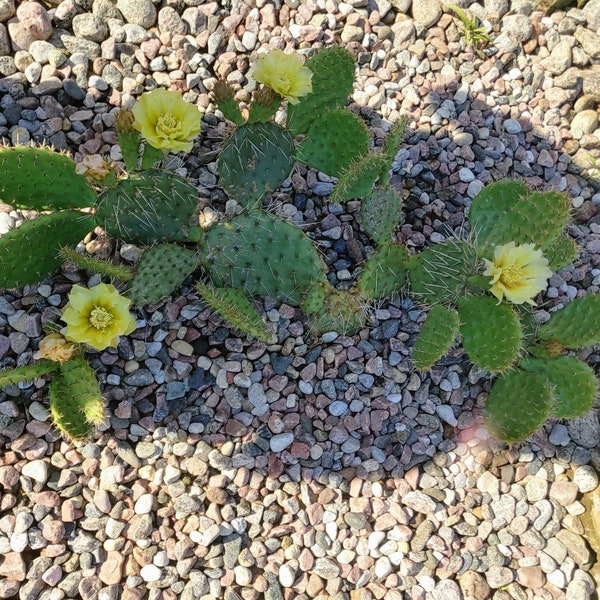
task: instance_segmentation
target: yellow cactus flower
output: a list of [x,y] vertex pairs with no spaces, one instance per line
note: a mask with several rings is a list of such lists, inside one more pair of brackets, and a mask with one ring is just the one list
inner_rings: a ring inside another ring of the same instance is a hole
[[297,54],[287,54],[280,50],[276,49],[261,55],[258,60],[252,77],[258,82],[267,86],[292,104],[298,104],[299,98],[312,92],[312,72],[304,66],[302,58]]
[[131,109],[135,119],[133,126],[152,147],[168,152],[191,152],[193,141],[199,134],[201,129],[200,120],[200,115],[196,107],[184,101],[180,93],[159,88],[150,92],[143,94]]
[[552,274],[547,260],[539,249],[535,249],[535,244],[525,244],[518,246],[513,242],[495,248],[493,261],[485,260],[486,268],[483,274],[492,277],[490,291],[500,302],[505,298],[512,303],[519,304],[527,303],[534,305],[533,298],[541,291],[547,287],[547,280]]
[[104,350],[107,346],[116,347],[120,336],[131,333],[136,327],[135,319],[129,312],[130,300],[120,295],[113,285],[101,283],[91,288],[74,285],[68,297],[68,303],[63,311],[62,319],[67,325],[61,332],[69,340],[81,343],[85,343],[98,350]]
[[57,333],[47,335],[40,343],[39,349],[33,356],[34,359],[46,359],[62,363],[69,361],[73,356],[75,352],[75,346],[67,341],[63,336]]

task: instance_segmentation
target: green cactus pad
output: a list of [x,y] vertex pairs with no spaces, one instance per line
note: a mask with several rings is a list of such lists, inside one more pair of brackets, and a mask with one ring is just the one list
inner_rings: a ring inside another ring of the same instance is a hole
[[583,348],[600,343],[600,294],[591,294],[584,297],[577,298],[570,302],[563,308],[553,313],[550,319],[539,328],[538,337],[543,340],[554,340],[568,348]]
[[521,361],[519,366],[524,370],[539,373],[545,377],[552,390],[554,401],[552,416],[561,419],[572,419],[582,416],[592,408],[598,392],[598,381],[593,370],[585,363],[576,357],[572,356],[561,356],[554,358],[527,358]]
[[481,256],[491,258],[495,247],[513,242],[518,245],[532,243],[539,248],[549,243],[563,232],[569,219],[570,201],[566,195],[554,191],[534,192],[517,180],[503,180],[487,186],[473,199],[469,214],[471,229],[476,239]]
[[361,224],[362,228],[377,244],[382,245],[386,244],[397,227],[400,221],[400,215],[402,207],[402,199],[399,194],[394,188],[388,187],[374,189],[372,193],[361,202]]
[[169,172],[151,169],[130,175],[127,179],[119,180],[117,185],[104,191],[98,198],[96,205],[96,216],[98,223],[109,235],[133,243],[149,244],[159,241],[184,242],[198,239],[198,194],[196,189],[180,176]]
[[508,443],[518,442],[525,439],[541,427],[550,416],[553,405],[553,395],[545,377],[539,373],[522,371],[517,369],[500,376],[495,382],[486,402],[484,413],[484,421],[489,431],[495,438]]
[[241,290],[232,288],[218,288],[208,284],[199,283],[196,287],[199,294],[208,306],[222,316],[227,323],[244,334],[266,342],[274,336],[267,328],[261,316]]
[[566,235],[561,235],[546,244],[541,248],[544,256],[548,261],[550,269],[556,272],[564,268],[573,262],[579,254],[579,249],[575,241],[570,237]]
[[357,198],[365,198],[371,194],[374,185],[381,176],[389,167],[387,157],[381,153],[367,153],[359,157],[349,165],[346,168],[340,175],[337,183],[331,195],[331,201],[340,203]]
[[209,273],[212,283],[218,287],[231,287],[245,290],[250,296],[268,296],[293,305],[299,305],[312,282],[325,280],[326,267],[310,239],[298,228],[267,213],[252,211],[247,215],[238,215],[230,221],[218,223],[207,232],[200,246],[202,264]]
[[104,411],[104,403],[94,371],[83,358],[77,358],[61,365],[61,370],[52,380],[49,390],[50,410],[55,424],[62,434],[71,439],[78,441],[86,440],[93,432],[93,426],[102,422]]
[[463,346],[472,361],[482,368],[492,372],[501,372],[507,370],[517,360],[522,344],[522,329],[521,324],[517,316],[510,306],[506,304],[498,304],[495,299],[487,296],[466,296],[458,300],[458,308],[461,325],[460,330]]
[[22,382],[27,382],[39,377],[54,373],[59,370],[59,363],[51,360],[43,359],[31,365],[25,365],[12,369],[0,371],[0,389],[8,386],[15,385]]
[[312,93],[299,99],[299,104],[289,104],[287,111],[287,128],[295,135],[306,133],[314,120],[319,114],[327,110],[344,106],[352,92],[354,80],[355,62],[351,55],[344,49],[338,46],[332,46],[321,50],[307,61],[306,66],[313,72],[312,83]]
[[55,213],[42,215],[36,219],[24,222],[20,227],[11,230],[0,237],[0,288],[20,288],[40,281],[58,269],[62,262],[58,251],[63,247],[74,247],[96,226],[92,216],[76,211],[63,211]]
[[405,116],[402,117],[392,125],[384,143],[383,152],[386,156],[389,162],[390,168],[394,159],[405,136],[407,125],[408,127],[409,118]]
[[437,303],[430,310],[418,336],[413,351],[413,361],[416,367],[421,370],[427,370],[451,348],[459,332],[459,317],[457,312]]
[[311,317],[310,322],[310,329],[313,334],[318,335],[328,332],[333,331],[348,335],[352,335],[365,326],[366,318],[366,301],[356,289],[347,290],[334,288],[327,283],[319,285],[313,285],[302,305],[302,310]]
[[397,244],[385,244],[377,249],[364,263],[357,282],[357,287],[362,296],[371,299],[381,299],[398,292],[404,287],[407,281],[407,267],[409,260],[408,252],[404,246]]
[[127,293],[133,304],[138,305],[154,304],[178,289],[186,278],[194,272],[200,265],[199,253],[175,244],[163,244],[154,246],[143,253],[137,265],[136,271]]
[[360,156],[368,152],[369,144],[369,135],[365,123],[356,115],[345,109],[332,109],[332,110],[319,114],[313,121],[305,137],[296,150],[296,155],[299,160],[307,165],[331,176],[338,177]]
[[265,195],[276,190],[289,174],[295,161],[293,140],[288,132],[278,125],[271,123],[250,123],[242,126],[228,138],[217,162],[217,167],[221,184],[230,196],[243,206],[251,207],[258,203]]
[[58,153],[47,147],[17,147],[0,147],[0,201],[20,209],[41,211],[91,207],[95,203],[96,195],[83,176],[76,173],[74,161],[66,154]]
[[60,248],[59,255],[62,261],[70,261],[74,263],[81,269],[87,270],[119,281],[128,281],[132,279],[134,274],[132,270],[128,267],[123,265],[116,265],[111,263],[106,260],[102,260],[85,254],[82,254],[71,248]]
[[130,130],[119,131],[117,135],[117,139],[126,169],[130,172],[134,171],[138,163],[141,138],[140,134],[136,131]]
[[477,258],[475,249],[466,242],[456,239],[449,239],[427,249],[411,258],[408,267],[410,293],[423,303],[454,303],[458,297],[464,293],[470,278],[477,270]]

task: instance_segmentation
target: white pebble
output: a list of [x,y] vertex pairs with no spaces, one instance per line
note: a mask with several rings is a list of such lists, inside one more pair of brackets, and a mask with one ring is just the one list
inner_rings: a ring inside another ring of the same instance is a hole
[[145,582],[155,582],[161,579],[162,575],[162,572],[160,568],[153,564],[148,564],[140,569],[140,575]]

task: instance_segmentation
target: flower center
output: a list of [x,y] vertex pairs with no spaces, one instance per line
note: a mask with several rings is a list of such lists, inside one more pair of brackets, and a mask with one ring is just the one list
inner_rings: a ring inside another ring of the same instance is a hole
[[103,330],[107,328],[113,319],[113,315],[105,309],[101,307],[95,305],[90,313],[89,318],[89,324],[96,329]]
[[502,271],[500,279],[503,284],[508,288],[512,288],[518,286],[523,280],[524,275],[523,271],[523,267],[519,265],[510,265],[501,269]]
[[289,92],[292,86],[291,83],[291,76],[287,73],[279,73],[279,79],[278,86],[280,91],[284,93]]
[[169,137],[174,134],[179,132],[181,128],[181,124],[179,120],[173,116],[171,112],[166,112],[158,117],[157,122],[157,133],[165,137]]

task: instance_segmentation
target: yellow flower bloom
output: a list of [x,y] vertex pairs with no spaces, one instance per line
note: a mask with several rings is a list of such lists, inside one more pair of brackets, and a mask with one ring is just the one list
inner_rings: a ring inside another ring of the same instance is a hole
[[493,261],[485,260],[486,268],[483,274],[492,277],[490,291],[501,302],[505,296],[508,301],[518,304],[526,303],[534,305],[533,298],[547,286],[547,279],[553,274],[548,266],[548,262],[540,250],[536,249],[534,244],[526,244],[518,246],[513,242],[495,248]]
[[256,81],[269,87],[292,104],[298,104],[298,98],[306,95],[312,92],[312,71],[303,65],[302,57],[296,54],[287,54],[280,50],[275,49],[263,54],[259,58],[254,71],[253,76]]
[[201,132],[200,115],[196,107],[184,101],[179,92],[165,90],[160,87],[150,92],[143,94],[131,109],[135,119],[133,126],[152,147],[173,152],[190,152],[193,145],[193,139]]
[[62,363],[69,361],[73,356],[76,348],[71,344],[60,334],[54,333],[46,336],[40,343],[38,352],[34,354],[33,358],[37,360],[40,359],[47,359]]
[[69,301],[63,311],[62,319],[67,325],[61,332],[68,339],[75,342],[85,343],[98,350],[104,350],[107,346],[117,347],[119,336],[131,333],[136,327],[135,320],[128,310],[131,301],[121,296],[113,285],[101,283],[89,289],[78,285],[74,285],[68,297]]

